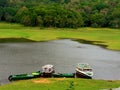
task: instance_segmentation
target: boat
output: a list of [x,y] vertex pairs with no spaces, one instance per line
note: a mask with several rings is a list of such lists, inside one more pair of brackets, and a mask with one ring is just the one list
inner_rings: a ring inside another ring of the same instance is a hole
[[61,77],[68,78],[74,78],[75,77],[75,73],[53,73],[52,76],[56,78],[63,78]]
[[45,77],[52,77],[52,74],[55,73],[54,66],[55,65],[48,64],[43,66],[42,67],[42,75],[40,76]]
[[34,72],[30,74],[22,74],[14,75],[10,75],[8,78],[9,81],[22,80],[29,79],[36,78],[41,76],[41,72],[39,71],[35,72]]
[[87,63],[78,63],[76,67],[76,77],[79,78],[87,78],[91,79],[93,76],[93,72],[91,66]]

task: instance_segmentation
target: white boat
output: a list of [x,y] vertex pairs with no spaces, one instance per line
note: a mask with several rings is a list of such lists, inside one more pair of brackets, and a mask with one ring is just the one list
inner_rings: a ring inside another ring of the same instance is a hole
[[93,77],[93,73],[92,69],[89,64],[85,63],[78,63],[76,67],[76,77],[85,78],[92,78]]
[[42,68],[42,76],[45,77],[52,77],[52,74],[56,71],[54,69],[54,65],[48,64],[46,66],[45,64]]

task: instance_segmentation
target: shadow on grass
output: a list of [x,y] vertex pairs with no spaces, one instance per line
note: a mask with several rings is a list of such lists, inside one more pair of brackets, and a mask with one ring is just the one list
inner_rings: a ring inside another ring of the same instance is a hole
[[[16,43],[16,42],[18,43],[21,42],[19,43],[24,42],[47,42],[45,41],[36,41],[24,38],[0,38],[0,43]],[[99,41],[90,41],[82,39],[72,39],[70,40],[76,41],[81,43],[88,44],[96,45],[100,46],[104,48],[107,48],[107,45],[102,44],[105,42]],[[62,39],[68,39],[66,38],[59,38]]]
[[71,40],[79,42],[84,44],[88,44],[97,45],[103,48],[107,48],[109,46],[107,45],[102,44],[106,42],[98,41],[90,41],[82,39],[71,39]]
[[8,43],[13,42],[11,43],[20,42],[36,42],[36,41],[28,39],[22,38],[0,38],[0,43]]

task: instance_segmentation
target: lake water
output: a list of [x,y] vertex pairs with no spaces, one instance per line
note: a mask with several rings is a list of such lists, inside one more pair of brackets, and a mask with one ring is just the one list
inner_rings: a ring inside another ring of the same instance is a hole
[[45,42],[40,42],[34,43],[36,42],[26,43],[0,43],[0,83],[6,83],[9,75],[13,74],[30,73],[36,71],[41,70],[41,67],[46,64],[53,64],[55,67],[55,71],[58,72],[67,73],[71,73],[75,72],[75,67],[77,63],[88,63],[92,66],[94,73],[94,79],[116,80],[120,80],[120,52],[118,51],[114,51],[105,49],[95,45],[83,44],[76,41],[73,41],[69,39],[65,39],[63,40],[57,40]]

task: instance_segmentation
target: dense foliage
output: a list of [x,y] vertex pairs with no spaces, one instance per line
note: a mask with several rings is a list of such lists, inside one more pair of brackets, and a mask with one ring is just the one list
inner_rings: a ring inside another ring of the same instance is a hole
[[120,0],[0,0],[0,21],[15,22],[23,24],[27,26],[31,26],[50,27],[58,27],[62,28],[66,27],[71,28],[84,27],[82,26],[93,27],[107,27],[120,28]]

